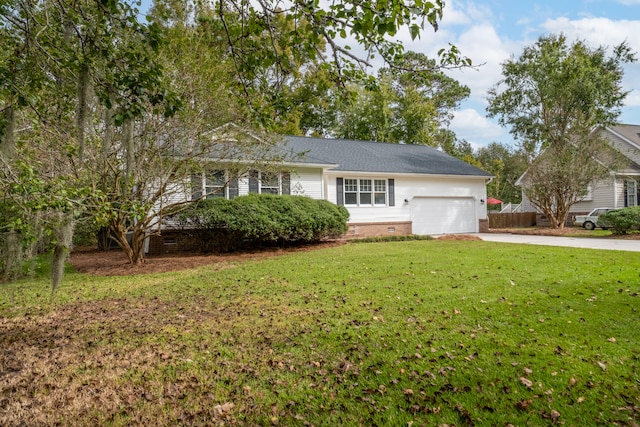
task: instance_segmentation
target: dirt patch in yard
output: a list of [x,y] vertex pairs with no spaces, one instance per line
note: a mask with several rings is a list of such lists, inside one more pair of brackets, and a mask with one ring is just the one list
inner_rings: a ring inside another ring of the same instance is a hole
[[[148,256],[143,264],[137,265],[129,264],[123,252],[119,250],[104,251],[90,250],[83,250],[72,252],[70,262],[78,272],[95,275],[112,276],[159,273],[193,268],[206,265],[219,264],[222,268],[232,262],[261,259],[285,254],[293,252],[308,251],[343,245],[347,242],[343,240],[335,240],[312,245],[284,248],[268,248],[259,250],[228,254],[207,254],[186,252],[180,254]],[[549,228],[525,228],[521,229],[491,229],[490,232],[497,233],[526,234],[532,235],[577,236],[594,237],[593,232],[576,228],[555,229]],[[483,240],[474,234],[450,234],[438,237],[438,240],[466,240],[470,241]],[[617,237],[612,235],[597,237],[602,238],[633,239],[640,240],[640,233],[634,233]]]
[[111,276],[119,276],[158,273],[188,269],[206,265],[218,264],[224,266],[231,262],[263,259],[294,252],[316,250],[343,245],[345,241],[336,240],[316,244],[284,248],[268,248],[260,250],[226,254],[208,254],[187,252],[178,254],[147,256],[144,263],[136,265],[129,264],[125,254],[121,250],[99,251],[94,249],[75,251],[71,254],[69,261],[78,272],[94,275]]
[[480,237],[472,235],[464,234],[449,234],[447,235],[443,235],[437,238],[437,240],[453,240],[460,241],[458,240],[469,241],[478,241],[482,240]]

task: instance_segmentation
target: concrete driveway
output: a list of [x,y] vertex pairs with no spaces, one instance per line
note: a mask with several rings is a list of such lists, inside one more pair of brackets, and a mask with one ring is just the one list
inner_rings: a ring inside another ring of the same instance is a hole
[[525,235],[501,233],[479,233],[477,234],[482,240],[496,242],[526,244],[569,247],[595,249],[630,251],[640,252],[640,240],[611,239],[599,238],[580,238],[556,236]]

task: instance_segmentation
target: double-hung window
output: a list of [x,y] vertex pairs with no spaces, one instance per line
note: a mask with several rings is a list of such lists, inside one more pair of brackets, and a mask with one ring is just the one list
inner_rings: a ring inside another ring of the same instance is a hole
[[625,207],[632,207],[638,205],[638,186],[635,180],[629,179],[631,180],[625,180],[624,184],[625,198]]
[[386,206],[388,199],[388,185],[386,179],[366,179],[344,178],[344,204],[355,206]]
[[219,198],[226,198],[230,199],[238,196],[238,180],[233,171],[216,169],[206,169],[198,173],[191,176],[191,188],[192,200],[196,200],[204,197],[208,199]]
[[249,172],[249,192],[251,193],[280,195],[283,194],[290,194],[290,172],[267,172],[254,170]]
[[276,195],[281,194],[281,182],[279,173],[273,173],[261,172],[260,175],[259,186],[259,190],[260,194],[274,194]]
[[205,178],[204,182],[205,196],[207,199],[216,198],[227,198],[226,189],[226,175],[225,171],[221,170],[209,170],[205,172]]

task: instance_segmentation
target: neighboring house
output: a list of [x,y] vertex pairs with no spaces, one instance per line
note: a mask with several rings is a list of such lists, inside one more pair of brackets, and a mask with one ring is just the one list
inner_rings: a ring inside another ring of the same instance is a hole
[[[428,146],[381,143],[351,140],[285,136],[276,144],[276,151],[282,160],[265,170],[250,170],[234,177],[233,164],[226,161],[224,167],[214,161],[204,168],[203,174],[192,177],[190,198],[194,200],[203,196],[231,198],[250,193],[291,194],[327,200],[346,207],[350,213],[348,236],[359,237],[394,234],[436,235],[454,233],[474,233],[487,226],[486,184],[493,177],[486,172]],[[170,244],[175,244],[174,238],[169,238]]]
[[[622,124],[614,126],[597,128],[594,132],[600,132],[603,137],[607,139],[611,146],[624,155],[630,161],[627,165],[619,170],[611,171],[609,178],[603,181],[592,183],[587,190],[587,193],[583,200],[572,206],[570,210],[571,214],[567,221],[573,222],[573,217],[578,214],[585,214],[599,207],[619,208],[638,205],[640,200],[640,125],[629,125]],[[523,200],[522,205],[525,211],[536,211],[526,196],[523,191]],[[526,172],[515,184],[521,185]]]

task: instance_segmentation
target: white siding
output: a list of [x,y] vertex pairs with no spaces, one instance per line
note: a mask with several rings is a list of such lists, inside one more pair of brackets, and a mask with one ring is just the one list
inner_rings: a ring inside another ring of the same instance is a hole
[[355,174],[331,172],[328,176],[327,185],[327,200],[337,204],[337,195],[336,178],[340,177],[345,178],[355,177],[370,178],[390,178],[394,179],[395,206],[381,207],[356,207],[346,206],[350,213],[350,222],[376,222],[399,221],[412,221],[411,205],[414,198],[429,197],[456,198],[472,198],[476,206],[476,211],[474,221],[477,225],[478,220],[487,218],[486,203],[481,205],[480,200],[486,200],[486,191],[485,178],[461,177],[422,176],[412,175],[384,175],[372,173],[362,174]]
[[302,168],[291,172],[291,195],[302,195],[310,197],[314,199],[324,199],[322,169],[316,169]]

